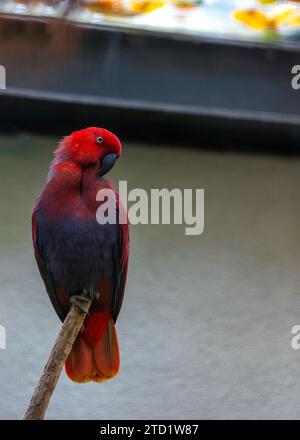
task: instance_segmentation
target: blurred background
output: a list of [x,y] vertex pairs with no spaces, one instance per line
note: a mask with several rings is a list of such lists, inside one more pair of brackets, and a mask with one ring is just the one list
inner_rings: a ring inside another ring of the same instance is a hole
[[0,63],[6,70],[6,87],[0,90],[0,189],[1,197],[0,242],[1,291],[0,322],[7,331],[6,349],[0,353],[0,419],[22,418],[59,328],[60,323],[47,297],[34,260],[31,239],[31,214],[34,202],[43,186],[53,152],[60,137],[74,130],[93,125],[104,126],[117,134],[123,142],[124,154],[111,173],[113,181],[128,180],[128,188],[205,188],[205,230],[201,236],[186,236],[181,225],[140,225],[131,227],[131,255],[125,301],[118,322],[122,367],[118,378],[103,384],[73,384],[63,373],[46,414],[48,419],[291,419],[300,417],[300,352],[291,348],[291,328],[300,323],[299,272],[300,243],[299,134],[300,122],[299,91],[292,88],[293,66],[300,64],[300,1],[143,0],[47,1],[2,0],[0,4]]

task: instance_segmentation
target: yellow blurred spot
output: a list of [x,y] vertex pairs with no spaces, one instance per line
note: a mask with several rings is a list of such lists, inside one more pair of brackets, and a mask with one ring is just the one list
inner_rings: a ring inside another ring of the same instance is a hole
[[160,0],[135,0],[137,1],[132,1],[130,4],[132,11],[136,13],[149,13],[159,8],[160,8],[166,4],[166,1]]
[[293,7],[288,7],[274,15],[267,15],[262,11],[255,9],[243,10],[239,10],[234,12],[234,18],[249,27],[256,30],[263,31],[277,31],[280,26],[296,27],[300,25],[300,11]]
[[258,1],[262,4],[268,4],[275,3],[278,1],[276,0],[260,0]]
[[234,18],[239,21],[251,28],[257,30],[267,30],[274,29],[276,26],[273,19],[269,18],[267,15],[260,11],[255,9],[250,9],[248,10],[239,10],[234,13]]

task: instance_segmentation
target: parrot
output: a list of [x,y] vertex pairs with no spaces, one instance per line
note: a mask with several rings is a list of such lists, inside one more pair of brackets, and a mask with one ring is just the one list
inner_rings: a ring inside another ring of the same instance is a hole
[[[120,357],[117,333],[115,325],[123,300],[127,275],[129,252],[129,231],[128,220],[120,222],[120,213],[124,209],[112,183],[103,176],[108,173],[122,153],[121,143],[116,135],[104,128],[89,127],[73,132],[61,139],[54,154],[44,188],[35,203],[32,216],[32,236],[35,259],[42,279],[51,302],[60,320],[64,321],[73,303],[83,307],[79,300],[85,297],[93,300],[80,332],[65,363],[66,374],[73,382],[84,383],[92,381],[100,383],[113,378],[118,374],[120,367]],[[97,192],[102,189],[112,190],[115,197],[112,203],[116,214],[116,223],[97,222],[97,210],[102,203],[97,199]]]

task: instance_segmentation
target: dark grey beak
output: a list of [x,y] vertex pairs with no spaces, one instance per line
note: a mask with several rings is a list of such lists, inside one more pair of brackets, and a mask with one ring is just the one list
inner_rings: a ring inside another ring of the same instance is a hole
[[111,170],[111,169],[114,165],[117,159],[117,155],[114,153],[109,153],[104,156],[101,161],[99,174],[102,176],[106,174],[107,172]]

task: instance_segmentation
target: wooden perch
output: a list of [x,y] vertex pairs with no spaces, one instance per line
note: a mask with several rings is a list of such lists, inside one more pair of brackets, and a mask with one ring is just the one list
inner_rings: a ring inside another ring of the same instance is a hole
[[40,378],[37,386],[32,397],[28,408],[24,416],[24,420],[41,420],[43,419],[49,403],[50,399],[57,384],[61,371],[82,326],[91,304],[91,300],[83,297],[82,301],[79,299],[80,304],[84,311],[75,305],[72,306],[63,324],[50,354],[48,361]]

